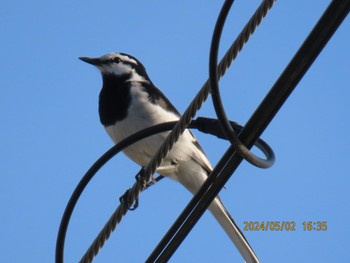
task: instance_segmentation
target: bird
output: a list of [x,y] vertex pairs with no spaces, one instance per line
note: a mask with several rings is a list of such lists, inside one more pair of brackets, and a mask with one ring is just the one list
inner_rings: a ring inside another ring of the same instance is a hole
[[[141,130],[161,123],[180,120],[181,115],[169,100],[152,82],[143,64],[134,56],[120,52],[112,52],[95,58],[87,57],[79,57],[79,59],[96,67],[102,75],[102,88],[99,94],[98,112],[101,123],[112,140],[116,143]],[[202,148],[191,131],[186,129],[158,168],[157,173],[163,176],[173,179],[181,184],[193,194],[196,194],[213,169]],[[257,262],[254,252],[246,239],[223,204],[218,195],[209,206],[210,211],[232,241],[247,262]],[[123,151],[128,157],[142,167],[147,166],[170,132],[162,132],[143,139],[127,147]],[[249,247],[249,254],[242,247]]]

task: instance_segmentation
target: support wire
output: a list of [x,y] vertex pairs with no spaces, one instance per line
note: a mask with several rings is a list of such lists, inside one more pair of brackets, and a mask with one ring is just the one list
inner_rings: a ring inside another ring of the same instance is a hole
[[[304,75],[342,22],[349,13],[350,5],[350,0],[333,0],[328,7],[314,28],[288,65],[262,102],[239,134],[239,138],[246,147],[250,149],[256,140],[262,133],[268,125]],[[180,244],[185,238],[213,200],[226,183],[232,174],[243,160],[242,156],[236,153],[235,149],[231,146],[223,156],[199,191],[192,199],[188,205],[175,222],[171,228],[172,237],[166,237],[170,241],[160,249],[154,260],[146,262],[166,262],[173,254]]]
[[[259,137],[271,121],[328,41],[350,11],[350,0],[333,0],[303,44],[244,127],[240,127],[231,122],[233,126],[233,132],[225,123],[224,111],[217,110],[218,105],[222,105],[218,89],[213,93],[217,94],[212,97],[222,130],[217,127],[210,131],[217,136],[223,138],[230,138],[232,132],[238,133],[238,140],[249,150],[256,140],[258,148],[262,150],[270,163],[274,163],[274,154],[267,144],[262,141],[258,140]],[[64,242],[68,225],[73,209],[83,190],[97,171],[114,155],[128,145],[139,139],[143,138],[163,129],[167,130],[173,127],[173,131],[147,167],[141,173],[133,187],[123,196],[122,203],[111,217],[111,224],[100,233],[81,260],[81,262],[91,262],[117,225],[128,210],[137,203],[140,192],[148,187],[154,173],[159,165],[181,134],[190,124],[196,113],[208,96],[211,88],[208,80],[185,112],[183,117],[177,123],[165,124],[161,127],[152,127],[147,131],[148,135],[141,133],[113,147],[94,164],[80,182],[69,201],[62,219],[56,243],[56,263],[63,263]],[[242,161],[244,157],[236,152],[237,146],[231,139],[232,144],[215,167],[212,173],[175,222],[149,257],[146,262],[167,262],[213,200]],[[218,80],[225,72],[261,21],[275,0],[264,0],[256,12],[218,65],[218,76],[215,72],[216,64],[217,48],[212,49],[210,63],[210,81],[215,88]],[[247,262],[252,262],[256,261],[254,253],[249,252],[249,245],[240,252]],[[198,123],[198,127],[204,131],[208,132],[208,126]],[[229,8],[233,1],[227,0],[224,5]],[[221,39],[213,40],[215,46],[215,42]]]

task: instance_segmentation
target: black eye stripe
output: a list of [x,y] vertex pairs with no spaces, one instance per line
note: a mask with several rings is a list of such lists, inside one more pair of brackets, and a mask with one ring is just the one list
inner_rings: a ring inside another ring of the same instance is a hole
[[113,59],[112,57],[112,62],[116,63],[120,63],[121,61],[122,60],[118,57],[114,57]]
[[115,57],[111,59],[111,63],[115,63],[118,64],[122,62],[122,63],[126,65],[130,65],[132,68],[136,68],[137,65],[136,64],[129,61],[124,61],[120,58],[119,57]]

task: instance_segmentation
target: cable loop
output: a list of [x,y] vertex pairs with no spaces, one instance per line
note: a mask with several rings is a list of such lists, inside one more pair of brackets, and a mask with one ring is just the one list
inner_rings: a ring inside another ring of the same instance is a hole
[[[309,35],[262,102],[246,124],[242,131],[237,131],[237,127],[233,124],[233,128],[247,145],[252,145],[256,140],[256,146],[268,156],[271,149],[266,143],[258,138],[269,124],[305,74],[349,12],[350,8],[350,1],[333,0]],[[58,233],[56,245],[56,263],[63,263],[64,244],[69,221],[75,206],[81,194],[92,178],[105,163],[126,147],[139,140],[156,133],[173,129],[174,136],[171,141],[182,133],[179,123],[174,129],[175,121],[150,127],[130,136],[111,148],[94,163],[83,177],[75,189],[67,205],[62,218]],[[194,218],[194,213],[202,209],[201,213],[207,207],[229,178],[230,174],[236,170],[242,160],[241,156],[235,154],[231,146],[213,170],[220,171],[211,175],[198,193],[181,215],[184,220],[179,220],[180,229],[176,227],[170,229],[174,233],[186,236],[183,229],[189,229],[198,221],[199,217]],[[91,262],[128,210],[126,203],[133,202],[145,188],[144,184],[137,182],[128,191],[124,198],[121,198],[121,204],[114,212],[92,244],[80,262]],[[190,123],[196,111],[196,107],[200,107],[210,91],[209,81],[207,81],[196,97],[196,103],[192,102],[188,109],[189,113],[179,120]],[[224,73],[245,42],[237,39],[219,64],[219,75]],[[249,37],[257,26],[253,26],[244,37]],[[182,242],[173,234],[170,238],[178,243]],[[202,127],[199,122],[199,127],[208,132],[207,127]],[[214,135],[224,137],[222,133],[218,132]],[[164,246],[160,245],[156,247],[163,251]],[[263,19],[254,15],[252,19]],[[192,214],[188,213],[189,208],[193,210]],[[159,180],[163,177],[157,177],[155,181]],[[155,256],[159,255],[157,250]],[[168,253],[167,257],[172,255]]]
[[[212,99],[217,117],[218,117],[221,127],[225,135],[229,140],[237,152],[246,160],[253,165],[262,168],[268,168],[272,166],[275,160],[274,156],[270,156],[266,155],[267,159],[266,160],[259,157],[252,153],[239,139],[231,125],[228,119],[221,100],[219,85],[219,75],[217,62],[219,46],[223,28],[227,16],[224,16],[216,25],[214,31],[210,50],[209,67],[209,79],[211,90]],[[255,19],[258,17],[264,17],[269,9],[273,4],[274,0],[273,0],[263,2],[263,8],[258,10],[257,16],[253,16],[249,21],[237,39],[237,44],[240,49],[247,40],[250,34],[250,28],[256,28],[259,24],[259,20]],[[226,66],[231,63],[224,59],[223,62]],[[271,153],[269,150],[267,153]]]
[[[126,138],[122,141],[115,145],[102,155],[90,168],[82,178],[72,194],[63,214],[58,232],[56,244],[56,263],[60,263],[63,262],[65,240],[68,226],[75,207],[82,193],[91,180],[101,168],[105,164],[113,157],[125,148],[140,140],[157,133],[172,130],[178,121],[174,121],[156,125],[140,131]],[[117,224],[119,224],[123,216],[130,210],[135,210],[130,208],[133,202],[136,202],[141,191],[145,190],[159,181],[164,177],[160,175],[153,180],[146,182],[144,175],[145,169],[143,166],[140,171],[135,176],[136,183],[128,191],[128,195],[125,194],[119,199],[121,204],[115,211],[100,233],[85,254],[81,261],[82,262],[91,262],[110,235],[114,230]],[[188,128],[195,128],[205,133],[217,136],[218,138],[225,139],[221,129],[219,127],[218,120],[204,117],[199,117],[195,120],[192,120]],[[231,122],[234,128],[239,130],[241,126],[235,122]],[[259,143],[260,138],[257,142],[257,148]]]
[[[153,133],[160,132],[172,129],[170,134],[145,169],[142,183],[136,182],[129,191],[122,203],[115,211],[87,251],[80,262],[91,262],[94,257],[102,247],[124,215],[128,212],[129,207],[126,203],[132,205],[138,198],[140,193],[148,187],[144,182],[149,182],[159,166],[185,129],[189,127],[193,118],[204,102],[207,98],[211,90],[209,80],[207,80],[195,97],[178,122],[166,123],[148,128],[133,135],[127,138],[112,148],[98,160],[95,163],[84,176],[73,193],[69,201],[63,216],[58,234],[56,246],[56,263],[63,262],[64,241],[69,221],[73,210],[83,190],[95,174],[110,158],[123,149],[136,141],[151,135]],[[255,31],[256,25],[248,30],[250,32],[244,35],[244,41],[241,40],[243,34],[241,34],[226,53],[218,66],[218,73],[222,76],[240,51],[249,37]],[[256,18],[259,24],[263,17]],[[163,177],[157,177],[155,181],[159,180]]]
[[[203,132],[212,134],[218,137],[219,138],[227,140],[227,136],[225,134],[224,130],[221,125],[216,119],[212,119],[200,117],[198,117],[196,121],[196,125],[198,130]],[[272,165],[275,161],[275,155],[272,149],[265,141],[260,138],[259,137],[255,143],[255,145],[266,157],[266,161],[270,164]],[[240,133],[243,128],[241,125],[235,122],[231,121],[229,121],[229,123],[235,134],[236,134]]]
[[139,203],[139,198],[135,198],[137,199],[134,201],[132,201],[132,198],[130,196],[130,190],[132,189],[128,189],[119,199],[121,205],[126,206],[127,206],[128,210],[133,211],[138,207]]

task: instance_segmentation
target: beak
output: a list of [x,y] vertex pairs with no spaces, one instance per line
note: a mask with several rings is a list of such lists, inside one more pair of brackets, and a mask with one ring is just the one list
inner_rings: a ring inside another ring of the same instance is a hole
[[98,66],[99,65],[103,62],[102,61],[100,58],[95,58],[83,57],[79,57],[79,59],[83,61],[92,65]]

